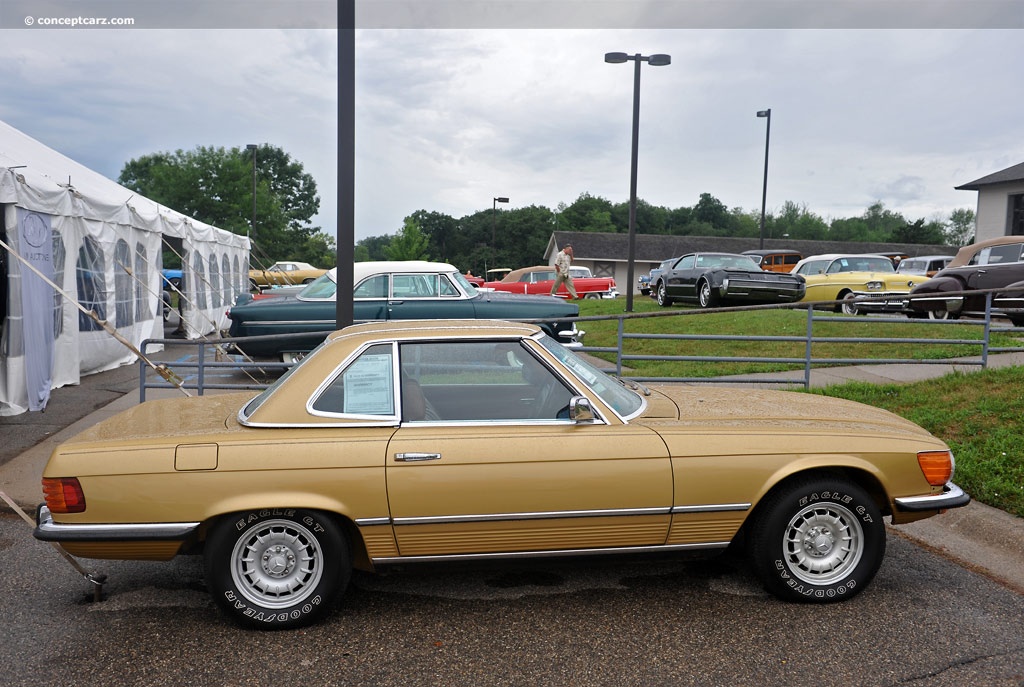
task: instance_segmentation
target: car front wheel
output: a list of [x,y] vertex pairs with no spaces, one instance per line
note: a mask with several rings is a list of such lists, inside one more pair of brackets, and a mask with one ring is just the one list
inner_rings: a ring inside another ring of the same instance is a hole
[[766,589],[780,599],[824,603],[839,601],[859,593],[875,576],[885,552],[885,530],[880,511],[868,493],[854,483],[838,479],[805,479],[783,488],[767,497],[753,526],[750,541],[752,562]]
[[701,281],[698,287],[698,297],[699,303],[702,308],[712,308],[718,306],[718,298],[711,286],[707,280]]
[[841,307],[841,312],[846,315],[856,315],[861,314],[855,302],[857,297],[851,292],[849,292],[843,296]]
[[340,593],[346,587],[351,571],[350,554],[344,536],[336,522],[322,512],[294,509],[267,509],[240,513],[222,519],[213,528],[207,540],[205,558],[207,586],[220,608],[244,627],[275,630],[301,627],[315,622],[329,610]]
[[673,301],[667,294],[665,283],[661,281],[657,283],[656,292],[656,299],[659,306],[666,307],[670,306]]

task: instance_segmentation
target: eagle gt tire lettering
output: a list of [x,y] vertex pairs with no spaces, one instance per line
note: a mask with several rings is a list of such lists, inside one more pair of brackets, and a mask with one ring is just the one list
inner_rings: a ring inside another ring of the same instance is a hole
[[753,526],[750,549],[753,564],[766,589],[780,599],[820,603],[839,601],[859,593],[875,576],[885,552],[885,530],[880,511],[869,495],[857,485],[841,479],[807,479],[787,486],[768,497]]
[[205,563],[207,586],[220,608],[242,626],[261,629],[290,629],[310,625],[327,613],[347,584],[351,571],[351,557],[347,544],[338,523],[322,512],[298,509],[264,509],[225,516],[214,525],[206,542]]

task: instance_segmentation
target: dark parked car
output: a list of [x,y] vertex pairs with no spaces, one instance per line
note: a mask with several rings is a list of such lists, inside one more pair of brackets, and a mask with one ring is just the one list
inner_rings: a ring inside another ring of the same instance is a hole
[[804,279],[800,275],[763,271],[755,260],[745,255],[722,253],[694,253],[680,257],[659,275],[652,285],[652,292],[660,306],[668,306],[677,301],[695,302],[705,308],[728,304],[753,304],[778,303],[799,301],[804,295],[805,289]]
[[648,275],[641,275],[638,279],[639,290],[644,295],[655,295],[652,290],[657,281],[657,277],[672,265],[679,257],[674,257],[669,259],[662,261],[659,266],[651,269]]
[[[547,333],[566,345],[580,345],[583,334],[572,322],[556,321],[560,318],[576,317],[579,312],[577,305],[555,297],[479,291],[451,264],[417,261],[392,261],[388,262],[363,262],[354,264],[354,320],[358,322],[378,320],[459,319],[550,320],[538,323]],[[280,357],[287,362],[300,358],[322,342],[327,334],[336,329],[336,269],[332,269],[305,287],[298,295],[266,298],[257,301],[244,294],[230,311],[230,337],[243,337],[291,333],[308,333],[309,337],[297,337],[286,340],[262,340],[240,343],[238,347],[250,356]]]
[[939,271],[932,279],[917,286],[909,292],[912,298],[907,313],[912,317],[928,317],[934,319],[955,319],[966,314],[982,314],[985,309],[986,294],[961,295],[956,292],[1005,288],[1006,292],[996,292],[993,297],[993,310],[1008,317],[1015,326],[1024,326],[1024,236],[1005,236],[962,247],[947,267]]

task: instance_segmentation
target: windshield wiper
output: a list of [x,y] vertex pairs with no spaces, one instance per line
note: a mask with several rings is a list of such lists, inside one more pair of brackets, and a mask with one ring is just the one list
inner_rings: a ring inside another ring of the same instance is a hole
[[642,384],[633,380],[620,377],[615,377],[621,384],[641,393],[645,396],[651,395],[650,390]]

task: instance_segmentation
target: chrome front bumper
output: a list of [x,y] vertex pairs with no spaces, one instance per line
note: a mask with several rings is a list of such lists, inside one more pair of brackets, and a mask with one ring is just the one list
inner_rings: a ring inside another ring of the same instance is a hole
[[971,500],[970,496],[954,483],[948,482],[944,486],[942,494],[898,498],[894,499],[896,507],[901,511],[908,512],[919,512],[948,509],[966,506]]

